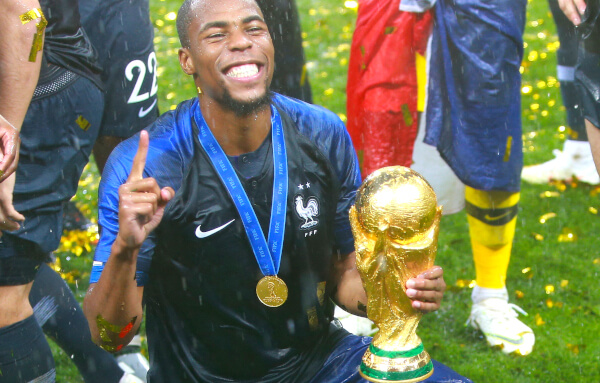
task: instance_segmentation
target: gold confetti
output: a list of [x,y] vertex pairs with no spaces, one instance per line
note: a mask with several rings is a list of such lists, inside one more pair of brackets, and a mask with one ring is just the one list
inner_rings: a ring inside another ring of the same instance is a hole
[[511,151],[512,145],[512,136],[508,136],[507,139],[505,151],[503,159],[504,162],[508,162],[510,158]]
[[543,319],[539,313],[536,313],[535,318],[535,322],[537,326],[541,326],[545,324],[546,323]]
[[543,241],[544,239],[543,235],[536,233],[532,233],[533,237],[538,241]]
[[552,285],[547,285],[546,284],[545,289],[546,294],[553,294],[555,290],[555,287]]
[[561,288],[564,288],[569,284],[569,280],[562,280],[560,284]]
[[515,293],[515,295],[517,299],[521,299],[523,298],[525,294],[521,291],[520,290],[516,290]]
[[565,183],[561,181],[553,181],[549,183],[559,190],[559,191],[563,192],[565,191],[567,187]]
[[550,198],[559,197],[560,195],[560,193],[555,191],[546,191],[540,194],[540,198]]
[[473,288],[475,284],[475,280],[459,279],[458,279],[455,284],[456,287],[461,288]]
[[590,213],[597,215],[598,213],[598,209],[594,207],[589,207],[588,210]]
[[578,355],[579,355],[580,351],[586,348],[586,345],[584,344],[576,345],[567,343],[567,347],[573,354]]
[[527,267],[521,270],[523,271],[520,271],[524,274],[528,274],[527,273],[531,272],[531,267]]
[[536,61],[538,58],[538,52],[536,51],[530,51],[528,55],[527,60],[531,62]]
[[600,258],[597,258],[593,260],[593,264],[600,264]]
[[539,222],[543,224],[544,223],[548,220],[556,217],[557,216],[556,213],[552,212],[542,215],[539,219]]
[[553,303],[552,299],[548,298],[546,301],[546,305],[548,308],[552,308],[554,305],[554,301]]
[[385,34],[387,35],[392,34],[396,31],[396,27],[394,26],[389,26],[385,28],[384,33]]
[[77,124],[82,130],[87,131],[91,126],[91,124],[81,115],[79,115],[75,121]]
[[413,118],[409,108],[407,104],[402,104],[401,108],[402,110],[405,126],[410,127],[408,126],[412,126],[413,122]]
[[572,229],[566,227],[562,229],[561,233],[558,237],[558,242],[573,242],[577,240],[577,236],[573,231]]
[[329,88],[327,89],[322,93],[326,96],[329,96],[333,94],[334,93],[334,89],[333,88]]
[[32,45],[29,56],[28,60],[31,62],[35,62],[37,57],[37,53],[43,50],[44,30],[47,25],[47,21],[41,9],[35,8],[19,16],[22,24],[26,24],[39,18],[41,20],[36,23],[36,32],[34,35]]

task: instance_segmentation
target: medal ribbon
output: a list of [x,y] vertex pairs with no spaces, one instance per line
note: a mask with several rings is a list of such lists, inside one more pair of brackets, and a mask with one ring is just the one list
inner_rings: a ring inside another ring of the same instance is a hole
[[246,193],[232,165],[207,125],[199,109],[197,103],[194,115],[199,131],[199,139],[201,144],[211,161],[222,182],[232,199],[238,211],[260,269],[265,276],[277,275],[279,270],[284,238],[288,188],[288,174],[287,159],[283,129],[281,118],[275,107],[271,106],[271,119],[272,129],[274,178],[271,214],[268,237],[268,244],[262,231],[259,222]]

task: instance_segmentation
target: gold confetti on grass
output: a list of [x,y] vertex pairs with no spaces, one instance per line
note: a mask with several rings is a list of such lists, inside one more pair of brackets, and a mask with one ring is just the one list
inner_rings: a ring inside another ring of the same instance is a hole
[[538,233],[532,233],[533,238],[538,241],[542,241],[544,240],[544,236]]
[[578,238],[577,236],[571,228],[566,227],[562,229],[562,230],[558,237],[558,242],[575,242]]
[[573,344],[567,343],[567,347],[573,354],[578,355],[581,351],[585,350],[586,346],[585,344]]
[[559,197],[560,195],[560,193],[556,191],[544,191],[539,195],[541,199],[542,198],[552,198]]
[[546,323],[538,312],[537,314],[536,312],[535,319],[536,326],[541,326],[545,324]]
[[539,222],[543,224],[544,223],[548,221],[548,220],[556,217],[557,215],[556,213],[552,212],[542,215],[539,219]]

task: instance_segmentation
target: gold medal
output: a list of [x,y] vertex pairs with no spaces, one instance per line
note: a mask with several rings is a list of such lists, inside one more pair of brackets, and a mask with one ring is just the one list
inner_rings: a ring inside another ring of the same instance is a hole
[[258,283],[256,289],[256,293],[260,301],[267,306],[272,307],[277,307],[282,305],[287,300],[288,294],[288,288],[284,281],[276,276],[264,276]]

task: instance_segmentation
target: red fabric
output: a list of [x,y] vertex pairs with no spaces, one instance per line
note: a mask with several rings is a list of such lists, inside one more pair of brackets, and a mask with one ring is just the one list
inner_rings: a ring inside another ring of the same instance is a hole
[[359,4],[358,15],[351,48],[350,55],[347,90],[347,127],[357,151],[363,151],[363,175],[366,176],[378,168],[394,165],[410,166],[414,142],[417,132],[417,82],[415,60],[415,52],[424,53],[432,24],[431,12],[414,13],[398,11],[400,0],[361,0]]

